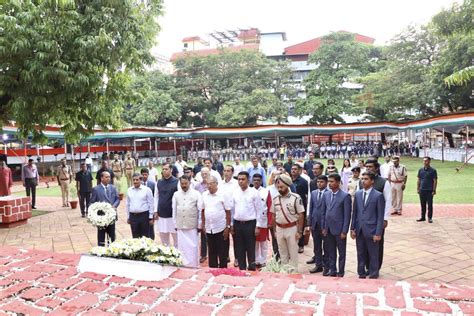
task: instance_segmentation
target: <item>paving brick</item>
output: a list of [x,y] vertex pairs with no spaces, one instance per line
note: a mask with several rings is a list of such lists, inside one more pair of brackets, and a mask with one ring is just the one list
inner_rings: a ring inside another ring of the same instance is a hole
[[108,280],[109,283],[113,283],[124,284],[130,283],[132,280],[128,278],[122,277],[114,276],[109,279]]
[[53,309],[60,305],[63,301],[57,298],[51,297],[47,297],[45,298],[40,300],[36,302],[35,301],[35,305],[42,307],[46,307],[52,309]]
[[111,316],[116,315],[116,313],[106,312],[103,311],[99,309],[92,309],[80,315],[85,316]]
[[448,300],[474,300],[474,287],[465,286],[461,286],[438,284],[417,284],[413,284],[410,290],[411,297],[429,297],[440,298]]
[[210,295],[216,295],[220,293],[222,291],[223,287],[222,285],[216,284],[212,284],[207,290],[205,294]]
[[458,302],[458,305],[464,315],[474,315],[474,302]]
[[233,299],[222,307],[217,314],[217,316],[237,316],[246,315],[247,312],[251,309],[253,305],[253,301],[252,300],[244,299]]
[[327,315],[335,313],[338,313],[345,316],[356,315],[356,299],[355,295],[351,294],[328,294],[326,297],[324,307],[324,314]]
[[205,284],[204,282],[200,281],[188,281],[183,283],[170,293],[169,298],[173,300],[182,300],[186,301],[191,299],[201,291]]
[[44,276],[46,275],[40,272],[29,272],[21,271],[12,274],[6,277],[8,279],[24,281],[33,281],[39,279]]
[[86,281],[76,286],[75,289],[92,293],[98,293],[103,291],[107,289],[108,288],[107,285],[106,285],[102,283],[91,281]]
[[452,311],[448,304],[446,302],[436,301],[429,301],[417,299],[414,299],[414,307],[419,310],[424,311],[440,313],[452,313]]
[[363,297],[363,305],[366,306],[372,306],[376,307],[379,306],[380,303],[378,299],[374,297],[365,295]]
[[106,300],[101,303],[97,308],[101,310],[106,311],[111,309],[115,306],[123,301],[122,299],[114,298],[107,297]]
[[288,289],[288,288],[291,283],[290,279],[265,279],[263,286],[257,294],[256,297],[261,299],[265,299],[282,300],[284,295]]
[[171,274],[170,277],[171,278],[187,280],[189,279],[196,274],[197,271],[192,269],[187,269],[181,268]]
[[133,303],[138,303],[142,304],[151,305],[162,295],[162,292],[157,290],[151,289],[145,289],[141,291],[137,293],[138,294],[134,296],[130,298],[129,297],[129,301]]
[[211,315],[211,314],[214,309],[212,306],[200,305],[201,304],[186,303],[170,301],[163,301],[151,311],[155,313],[172,314],[175,316],[189,316],[190,314],[203,316],[207,315]]
[[318,291],[332,293],[339,293],[343,292],[350,293],[374,293],[378,292],[379,286],[377,283],[371,280],[359,280],[339,278],[338,279],[330,278],[326,278],[322,281],[318,282],[316,285]]
[[49,264],[43,263],[38,263],[36,264],[31,266],[24,271],[35,272],[40,272],[48,274],[51,274],[64,269],[64,267],[56,265]]
[[20,301],[17,300],[2,306],[1,309],[4,311],[13,312],[18,314],[29,315],[29,316],[42,315],[44,314],[44,311],[42,310],[26,304]]
[[[13,280],[5,279],[0,279],[0,287],[6,287],[14,282]],[[1,270],[0,272],[1,274]]]
[[32,286],[26,283],[20,283],[18,284],[14,284],[5,289],[4,288],[1,292],[0,290],[0,300],[7,298],[11,296],[19,294],[22,291],[31,287]]
[[295,305],[295,304],[278,303],[274,302],[266,302],[261,305],[260,315],[265,316],[295,315],[302,316],[308,315],[309,316],[315,314],[315,309],[311,307]]
[[48,263],[69,266],[77,266],[77,263],[78,265],[80,259],[80,255],[76,254],[66,254],[54,253],[53,257],[52,258]]
[[37,288],[32,288],[22,293],[20,297],[26,300],[30,300],[34,301],[39,300],[39,299],[49,295],[53,292],[51,289]]
[[157,281],[136,281],[134,285],[138,287],[145,287],[154,288],[167,289],[171,288],[177,284],[178,282],[174,280],[168,279],[163,279],[165,280]]
[[88,309],[99,302],[98,296],[93,294],[86,294],[65,303],[58,308],[53,311],[50,315],[63,315],[67,314],[70,315],[74,315],[82,312]]
[[65,289],[71,288],[72,287],[83,280],[75,278],[69,278],[53,276],[49,277],[43,278],[41,281],[42,284],[48,284],[56,288]]
[[55,295],[56,297],[63,298],[69,300],[77,297],[81,295],[82,293],[76,290],[65,290],[67,291],[60,292]]
[[301,303],[310,303],[315,304],[319,303],[321,296],[320,294],[307,292],[295,291],[290,298],[290,302],[296,303],[300,302]]
[[244,276],[240,277],[227,275],[218,275],[218,276],[214,278],[213,283],[221,284],[225,284],[234,286],[255,287],[260,283],[262,279],[259,277],[248,277]]
[[122,304],[115,307],[114,311],[118,313],[137,314],[144,310],[144,306],[137,305],[133,304]]
[[393,314],[393,312],[391,311],[386,311],[370,309],[364,309],[363,314],[365,316],[392,316]]
[[231,298],[236,297],[247,298],[253,292],[254,288],[246,287],[231,287],[226,289],[223,295],[224,298]]
[[108,276],[104,274],[100,274],[91,272],[85,272],[83,273],[82,273],[77,277],[81,278],[85,278],[94,280],[98,281],[102,281],[108,277]]
[[130,287],[120,286],[115,288],[114,288],[108,292],[108,294],[122,297],[124,298],[130,295],[136,291],[137,289],[134,287]]
[[390,287],[386,287],[384,291],[385,295],[386,304],[391,307],[403,309],[406,308],[406,304],[405,299],[403,293],[403,289],[399,286],[388,286]]
[[199,303],[212,305],[216,305],[221,303],[222,300],[223,299],[215,296],[211,296],[205,295],[203,296],[198,297],[197,302]]

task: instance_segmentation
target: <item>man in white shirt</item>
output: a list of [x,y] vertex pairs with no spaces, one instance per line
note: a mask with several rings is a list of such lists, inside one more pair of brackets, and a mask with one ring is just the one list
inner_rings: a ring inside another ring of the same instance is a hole
[[268,225],[267,216],[265,210],[265,206],[261,201],[260,197],[256,189],[249,187],[249,175],[247,171],[243,171],[238,174],[239,189],[234,192],[231,199],[231,202],[234,208],[232,232],[233,232],[238,261],[240,270],[256,270],[255,259],[255,241],[260,232],[260,228],[266,228]]
[[189,176],[185,175],[180,178],[180,187],[181,189],[174,193],[172,200],[173,221],[177,230],[178,243],[178,247],[183,257],[183,265],[187,267],[191,267],[195,268],[199,267],[198,240],[198,232],[201,227],[201,221],[202,201],[201,194],[195,190],[191,188],[191,184]]
[[90,172],[92,172],[92,167],[93,161],[92,159],[88,154],[85,159],[85,163],[87,167],[87,170]]
[[[222,183],[222,178],[220,174],[215,170],[212,169],[212,160],[211,160],[208,158],[207,157],[204,161],[204,165],[209,171],[211,176],[215,176],[218,181],[218,185]],[[201,182],[202,182],[202,168],[201,171],[196,174],[196,181]]]
[[238,157],[237,156],[234,160],[235,164],[234,162],[233,168],[234,170],[233,177],[237,178],[238,174],[243,171],[245,170],[245,168],[240,162],[240,158]]
[[154,219],[154,200],[152,191],[146,186],[142,185],[142,178],[141,174],[135,173],[132,177],[133,186],[129,188],[127,192],[126,205],[127,222],[130,226],[132,231],[132,238],[140,238],[144,236],[149,238],[150,225],[153,225]]
[[154,181],[157,182],[158,178],[158,172],[156,168],[154,167],[153,162],[152,160],[149,160],[148,165],[149,174],[149,178]]
[[178,155],[177,158],[175,165],[178,170],[178,174],[177,177],[180,178],[183,174],[184,176],[184,168],[188,166],[184,160],[183,162],[182,155]]
[[388,179],[389,172],[391,167],[393,164],[391,161],[391,156],[387,155],[386,157],[385,155],[385,163],[380,166],[380,176],[385,179]]
[[[256,236],[256,250],[255,259],[257,268],[260,268],[266,265],[267,258],[268,254],[268,247],[269,231],[268,227],[264,228],[261,228],[258,236]],[[265,212],[267,217],[268,223],[271,223],[271,214],[269,210],[271,206],[272,200],[271,196],[268,190],[262,186],[263,180],[261,174],[255,174],[253,178],[253,183],[254,187],[258,192],[262,202],[265,206],[263,212]]]
[[224,179],[220,186],[219,185],[219,190],[223,190],[222,191],[230,196],[235,190],[239,188],[238,182],[237,180],[233,178],[234,170],[232,166],[227,164],[224,168]]
[[231,210],[230,212],[231,205],[229,200],[225,197],[224,193],[218,190],[218,181],[216,177],[210,176],[208,183],[208,190],[203,193],[202,198],[203,202],[202,219],[202,226],[206,233],[209,251],[209,258],[208,262],[210,268],[227,268],[227,264],[229,249],[229,236],[231,225]]

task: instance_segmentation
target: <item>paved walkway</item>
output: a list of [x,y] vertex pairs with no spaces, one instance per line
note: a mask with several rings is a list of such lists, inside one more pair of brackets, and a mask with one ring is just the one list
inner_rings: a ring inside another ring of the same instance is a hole
[[[381,272],[381,279],[427,281],[474,285],[474,205],[435,205],[435,216],[433,224],[423,223],[418,223],[414,220],[419,216],[418,205],[404,205],[404,216],[393,216],[386,231],[384,263]],[[0,229],[0,245],[7,246],[16,246],[33,249],[39,249],[65,253],[87,253],[97,242],[97,230],[88,223],[86,219],[80,217],[80,211],[61,207],[61,197],[39,197],[37,203],[37,209],[51,211],[51,213],[31,218],[27,225],[9,229]],[[354,276],[356,271],[356,249],[354,240],[349,239],[347,249],[346,276]],[[125,220],[123,202],[119,209],[119,221],[116,227],[118,239],[131,237],[131,231]],[[307,274],[311,266],[304,264],[312,256],[311,243],[300,256],[299,265],[299,272]],[[231,257],[234,252],[230,251]],[[203,267],[208,265],[204,262]]]
[[189,315],[237,315],[302,315],[442,315],[446,314],[461,315],[474,314],[474,287],[430,283],[382,280],[361,280],[350,277],[342,279],[308,275],[295,275],[256,273],[251,276],[212,275],[205,269],[196,270],[180,269],[163,281],[149,282],[92,273],[78,273],[76,268],[80,255],[54,253],[46,251],[21,249],[14,247],[0,247],[0,315],[16,314],[21,315],[103,315],[126,314],[154,315],[158,314]]

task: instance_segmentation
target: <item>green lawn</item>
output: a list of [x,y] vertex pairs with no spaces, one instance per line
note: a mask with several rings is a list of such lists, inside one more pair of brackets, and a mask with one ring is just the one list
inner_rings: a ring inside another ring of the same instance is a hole
[[34,217],[47,214],[51,212],[48,211],[38,210],[32,210],[32,217]]
[[[438,172],[438,185],[437,194],[435,198],[435,203],[458,204],[474,204],[474,165],[469,165],[463,168],[459,173],[454,170],[462,164],[458,162],[443,162],[433,160],[432,165]],[[418,203],[419,201],[416,191],[416,180],[418,169],[423,166],[421,158],[412,158],[402,157],[400,162],[408,168],[408,180],[407,187],[405,191],[404,203]],[[55,186],[50,188],[39,188],[37,191],[38,196],[61,196],[59,187]],[[122,176],[121,183],[122,192],[126,192],[126,178]],[[342,164],[342,159],[336,159],[336,165],[339,170]],[[24,195],[24,192],[19,192],[14,195]],[[322,162],[326,165],[328,161],[325,160]],[[244,161],[243,164],[246,165],[248,161]],[[161,168],[158,166],[159,172],[161,172]],[[227,161],[224,165],[228,163],[232,163]]]

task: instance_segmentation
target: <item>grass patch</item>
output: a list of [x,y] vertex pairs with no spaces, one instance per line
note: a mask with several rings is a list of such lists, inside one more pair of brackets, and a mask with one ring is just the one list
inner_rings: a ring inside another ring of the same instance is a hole
[[44,215],[50,213],[49,211],[37,210],[32,210],[32,217],[34,217]]

